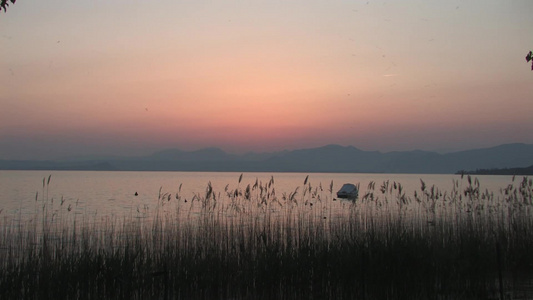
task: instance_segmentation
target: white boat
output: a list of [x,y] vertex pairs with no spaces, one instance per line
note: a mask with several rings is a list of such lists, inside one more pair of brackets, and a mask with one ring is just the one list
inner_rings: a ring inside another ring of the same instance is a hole
[[337,193],[337,197],[339,198],[356,199],[358,196],[358,189],[356,185],[348,183],[347,183],[342,186],[342,187]]

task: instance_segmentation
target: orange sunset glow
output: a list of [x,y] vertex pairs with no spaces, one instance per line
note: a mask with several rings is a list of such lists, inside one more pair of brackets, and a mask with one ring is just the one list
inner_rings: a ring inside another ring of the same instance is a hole
[[145,155],[157,150],[172,148],[191,150],[207,147],[218,147],[230,153],[259,152],[322,146],[328,144],[352,145],[361,149],[387,151],[419,149],[444,152],[516,142],[533,143],[533,74],[523,57],[533,48],[533,3],[529,0],[507,1],[245,1],[161,1],[150,3],[135,1],[20,1],[0,15],[0,105],[0,159],[48,159],[84,155]]

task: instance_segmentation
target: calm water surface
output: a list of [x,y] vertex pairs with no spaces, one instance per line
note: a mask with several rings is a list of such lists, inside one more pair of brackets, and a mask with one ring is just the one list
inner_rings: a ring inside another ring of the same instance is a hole
[[[266,183],[273,177],[276,196],[281,197],[283,193],[290,194],[298,187],[301,196],[305,179],[309,176],[308,181],[314,189],[318,187],[323,200],[327,197],[335,197],[335,192],[345,183],[360,184],[360,196],[364,195],[370,182],[376,182],[376,191],[384,181],[402,183],[407,197],[413,197],[415,190],[420,191],[422,179],[428,187],[434,186],[443,191],[450,191],[453,186],[453,180],[458,180],[460,185],[467,186],[467,180],[459,175],[397,174],[282,173],[243,173],[242,181],[238,183],[241,173],[223,172],[106,172],[84,171],[0,171],[0,208],[2,212],[0,216],[31,215],[35,213],[44,199],[48,200],[54,210],[71,208],[77,214],[122,216],[141,210],[157,206],[159,194],[170,193],[173,202],[181,184],[181,206],[187,198],[189,204],[195,194],[204,195],[207,186],[210,181],[216,195],[220,195],[219,199],[224,199],[226,185],[229,190],[245,189],[248,184],[253,186],[256,181]],[[512,176],[478,176],[482,192],[488,190],[498,195],[501,189],[512,183]],[[333,180],[333,196],[329,191],[329,187]],[[46,182],[51,175],[49,184]]]

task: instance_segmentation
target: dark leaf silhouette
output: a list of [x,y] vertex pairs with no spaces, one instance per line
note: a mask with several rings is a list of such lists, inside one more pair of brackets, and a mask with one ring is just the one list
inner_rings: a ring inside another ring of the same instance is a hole
[[0,5],[0,10],[3,9],[5,13],[6,12],[8,5],[9,7],[9,2],[13,3],[13,4],[17,1],[15,0],[1,0]]

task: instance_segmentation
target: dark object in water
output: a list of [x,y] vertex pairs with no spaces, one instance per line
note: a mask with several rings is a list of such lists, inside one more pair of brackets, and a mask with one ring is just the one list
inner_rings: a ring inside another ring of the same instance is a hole
[[344,184],[341,189],[337,192],[337,197],[340,198],[353,199],[355,200],[358,196],[358,187],[353,184],[352,184],[346,183],[348,184]]
[[137,196],[138,196],[138,193],[136,191],[134,195]]

